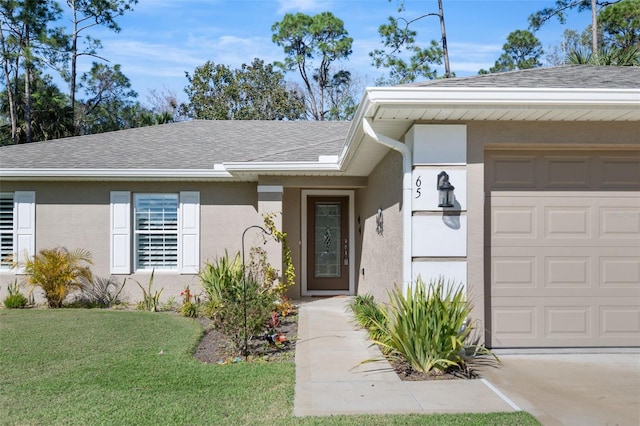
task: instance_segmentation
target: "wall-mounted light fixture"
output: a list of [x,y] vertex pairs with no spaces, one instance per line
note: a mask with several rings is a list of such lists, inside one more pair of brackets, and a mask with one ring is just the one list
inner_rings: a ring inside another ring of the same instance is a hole
[[449,176],[444,170],[438,174],[437,179],[438,201],[438,207],[454,207],[454,196],[453,192],[455,188],[449,181]]
[[376,215],[376,230],[379,236],[383,234],[384,225],[383,222],[383,212],[381,208],[379,208]]

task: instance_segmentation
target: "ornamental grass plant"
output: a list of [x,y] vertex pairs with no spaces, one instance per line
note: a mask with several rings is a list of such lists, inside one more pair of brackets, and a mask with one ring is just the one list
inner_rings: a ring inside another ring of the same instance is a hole
[[382,319],[370,318],[373,328],[381,337],[372,339],[390,357],[406,360],[414,370],[422,373],[441,372],[461,373],[468,377],[472,375],[473,365],[499,363],[498,358],[486,348],[473,339],[473,324],[470,319],[472,306],[466,298],[464,290],[461,286],[455,286],[450,283],[445,283],[443,279],[426,284],[419,278],[404,294],[400,288],[396,287],[389,294],[390,302],[387,309],[381,309]]

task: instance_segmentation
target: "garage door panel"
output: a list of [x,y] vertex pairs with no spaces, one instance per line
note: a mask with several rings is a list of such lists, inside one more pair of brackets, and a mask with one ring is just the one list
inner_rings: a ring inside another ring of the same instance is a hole
[[544,210],[544,238],[551,239],[561,239],[565,238],[574,239],[588,239],[593,238],[591,206],[584,205],[578,206],[558,206],[546,207]]
[[598,212],[600,219],[600,234],[601,238],[608,239],[637,240],[640,236],[640,199],[638,199],[639,205],[635,207],[626,205],[620,202],[607,206],[600,206]]
[[536,170],[535,156],[527,155],[512,155],[508,156],[496,156],[489,171],[493,184],[502,188],[534,188],[537,186],[536,177],[537,177]]
[[634,158],[619,157],[603,157],[598,159],[598,163],[594,169],[594,174],[600,174],[599,179],[601,183],[600,187],[603,189],[609,188],[618,189],[622,188],[637,189],[640,182],[640,159]]
[[526,206],[522,205],[516,206],[509,205],[501,206],[496,205],[492,213],[492,224],[491,228],[493,237],[499,239],[503,238],[507,240],[522,239],[535,239],[537,235],[537,231],[536,220],[537,214],[535,206]]
[[589,305],[580,305],[573,301],[565,306],[544,306],[545,326],[545,337],[559,338],[588,339],[593,336],[593,306]]
[[637,151],[613,154],[603,151],[547,152],[548,153],[522,152],[517,155],[498,153],[496,162],[490,154],[487,161],[487,202],[490,207],[488,245],[487,249],[491,291],[491,318],[489,326],[492,346],[500,347],[640,346],[640,191],[640,158]]
[[604,256],[600,257],[600,278],[599,282],[601,287],[606,289],[617,288],[629,288],[638,290],[638,295],[640,298],[640,250],[637,250],[635,256],[626,256],[630,253],[614,257]]
[[503,339],[527,339],[534,340],[539,336],[538,325],[538,307],[530,303],[520,306],[516,306],[510,303],[506,306],[492,306],[492,327],[490,331],[492,338],[493,346],[499,345]]
[[594,274],[591,256],[570,256],[562,255],[560,256],[544,256],[544,264],[545,278],[544,283],[546,288],[565,289],[588,289],[594,281]]
[[533,296],[556,297],[570,296],[576,294],[586,296],[621,296],[640,297],[640,250],[629,253],[625,248],[615,247],[604,248],[592,247],[576,247],[569,249],[565,247],[544,247],[544,255],[540,255],[539,247],[522,247],[518,249],[518,255],[513,255],[514,247],[500,247],[492,249],[491,273],[492,277],[492,296],[529,297]]
[[518,292],[528,289],[532,289],[534,294],[536,293],[535,289],[540,281],[538,278],[538,271],[537,258],[534,256],[512,256],[507,252],[506,256],[494,255],[491,270],[493,278],[493,286],[499,294],[504,294],[498,290],[514,290]]
[[[640,304],[630,304],[627,298],[603,297],[583,297],[559,299],[551,301],[544,298],[528,297],[514,304],[512,299],[496,298],[492,299],[492,327],[490,331],[492,347],[581,347],[604,346],[640,346]],[[508,303],[503,307],[502,302]]]
[[588,189],[591,185],[591,176],[590,171],[591,169],[590,158],[582,156],[576,157],[564,156],[558,157],[544,157],[540,163],[543,174],[545,178],[541,183],[545,188],[553,188],[566,189],[570,188],[577,189]]

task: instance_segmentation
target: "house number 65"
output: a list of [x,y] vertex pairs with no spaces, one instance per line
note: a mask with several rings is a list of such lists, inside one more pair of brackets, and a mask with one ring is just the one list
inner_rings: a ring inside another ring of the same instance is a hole
[[417,194],[415,198],[420,198],[421,194],[421,176],[418,176],[415,183],[416,187],[416,192]]

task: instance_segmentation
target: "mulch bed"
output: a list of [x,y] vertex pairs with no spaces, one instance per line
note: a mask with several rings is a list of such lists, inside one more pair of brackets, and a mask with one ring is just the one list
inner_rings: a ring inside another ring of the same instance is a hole
[[[280,318],[280,324],[277,328],[278,333],[284,334],[288,340],[282,343],[270,343],[266,332],[262,335],[250,340],[248,345],[249,353],[248,361],[289,362],[294,362],[297,336],[297,313]],[[201,361],[206,363],[225,364],[237,362],[244,362],[244,358],[229,338],[212,327],[211,321],[205,318],[198,319],[205,329],[204,335],[195,351],[195,357]]]
[[[249,362],[294,362],[297,336],[298,316],[294,314],[286,317],[281,317],[277,331],[287,337],[286,343],[278,344],[269,343],[266,333],[262,336],[256,337],[249,342]],[[199,360],[206,363],[225,364],[245,361],[239,349],[235,348],[230,339],[220,332],[214,329],[210,320],[206,318],[197,318],[206,330],[196,350],[194,356]],[[405,381],[450,380],[477,378],[477,375],[473,374],[469,377],[456,371],[423,373],[415,371],[405,360],[389,359],[389,362],[399,378]]]

